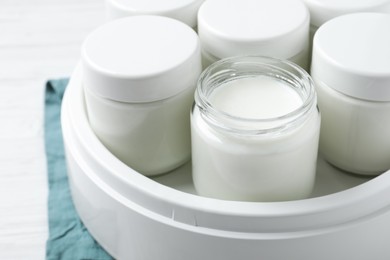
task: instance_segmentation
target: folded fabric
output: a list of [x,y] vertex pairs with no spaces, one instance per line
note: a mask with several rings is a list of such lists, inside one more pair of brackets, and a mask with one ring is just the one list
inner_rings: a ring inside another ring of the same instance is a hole
[[46,245],[46,259],[69,259],[73,260],[82,259],[93,259],[99,260],[112,259],[112,257],[94,240],[85,227],[78,216],[73,204],[69,188],[61,129],[60,116],[62,98],[68,82],[67,78],[47,82],[45,96],[45,142],[49,191],[48,204],[49,236]]

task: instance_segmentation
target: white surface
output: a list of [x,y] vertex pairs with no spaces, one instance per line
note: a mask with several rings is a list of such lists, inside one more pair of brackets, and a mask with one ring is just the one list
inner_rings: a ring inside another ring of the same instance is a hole
[[328,22],[319,28],[314,36],[312,65],[311,70],[312,77],[322,81],[330,87],[340,92],[350,96],[362,99],[376,101],[390,101],[390,14],[368,13],[356,13],[338,17]]
[[80,56],[80,45],[86,34],[103,21],[104,17],[103,4],[102,0],[33,0],[0,0],[0,159],[0,259],[45,259],[45,244],[48,232],[47,219],[47,190],[46,161],[44,151],[43,132],[44,83],[49,78],[69,76]]
[[[389,219],[390,171],[355,188],[358,177],[344,174],[320,161],[318,168],[320,178],[316,185],[316,194],[321,187],[325,189],[327,194],[337,191],[331,182],[346,185],[341,190],[351,187],[353,188],[325,196],[304,200],[273,203],[257,203],[216,200],[198,196],[180,191],[182,187],[191,188],[191,178],[185,179],[190,183],[166,182],[169,188],[139,174],[116,159],[98,140],[90,128],[87,120],[81,86],[81,74],[79,69],[75,74],[66,95],[62,112],[62,122],[68,158],[70,179],[75,202],[79,213],[90,232],[113,255],[120,259],[165,260],[182,260],[217,259],[234,260],[239,259],[256,260],[260,257],[265,259],[324,260],[366,259],[388,260],[390,256],[388,244],[390,237]],[[178,175],[185,174],[188,168],[184,167],[178,170]],[[166,174],[159,179],[170,178],[171,174]]]
[[85,86],[95,93],[110,99],[123,102],[150,102],[172,97],[190,87],[195,86],[201,70],[200,51],[200,45],[198,37],[194,30],[188,26],[174,19],[158,16],[143,15],[124,18],[112,21],[100,27],[88,36],[82,48],[82,55]]

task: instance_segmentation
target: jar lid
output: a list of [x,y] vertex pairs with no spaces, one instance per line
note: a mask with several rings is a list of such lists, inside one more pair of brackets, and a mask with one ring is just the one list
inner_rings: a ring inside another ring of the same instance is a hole
[[191,27],[196,27],[197,23],[197,13],[200,6],[204,0],[172,0],[168,1],[156,0],[106,0],[106,7],[107,15],[109,20],[115,19],[127,16],[142,15],[158,15],[165,16],[182,21]]
[[201,6],[198,13],[198,31],[202,44],[202,48],[218,58],[223,58],[240,55],[256,55],[271,56],[276,58],[285,59],[291,58],[302,51],[308,44],[309,20],[309,14],[308,10],[304,4],[297,0],[207,0]]
[[196,33],[189,27],[183,23],[170,18],[159,16],[133,16],[112,21],[98,28],[87,37],[82,46],[82,61],[84,86],[105,98],[123,102],[147,102],[159,100],[170,97],[182,91],[190,86],[195,86],[201,71],[200,44]]
[[344,14],[360,12],[373,12],[390,13],[390,0],[358,0],[360,1],[352,0],[304,0],[305,3],[310,10],[311,24],[317,27],[321,26],[322,24],[331,19]]
[[314,36],[312,65],[311,70],[311,74],[314,78],[323,82],[332,88],[347,95],[363,99],[377,101],[390,101],[390,15],[386,14],[372,13],[356,13],[341,16],[333,19],[321,26]]

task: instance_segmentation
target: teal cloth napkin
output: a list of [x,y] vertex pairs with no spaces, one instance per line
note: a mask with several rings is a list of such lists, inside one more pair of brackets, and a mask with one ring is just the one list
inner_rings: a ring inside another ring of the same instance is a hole
[[102,249],[100,245],[94,240],[85,227],[78,216],[74,207],[71,196],[68,181],[61,128],[60,115],[62,98],[68,82],[67,78],[47,82],[45,96],[45,143],[47,162],[49,192],[48,203],[49,235],[46,245],[46,259],[67,259],[71,260],[86,259],[100,260],[113,259],[110,255]]

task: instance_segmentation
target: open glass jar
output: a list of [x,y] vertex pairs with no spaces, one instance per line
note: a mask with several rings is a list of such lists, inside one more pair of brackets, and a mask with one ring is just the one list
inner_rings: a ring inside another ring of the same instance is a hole
[[302,69],[291,62],[259,56],[241,56],[221,60],[208,67],[202,74],[198,82],[191,119],[193,181],[197,192],[203,196],[232,200],[257,201],[276,201],[300,199],[308,197],[314,185],[320,125],[320,116],[317,106],[316,95],[311,77]]

